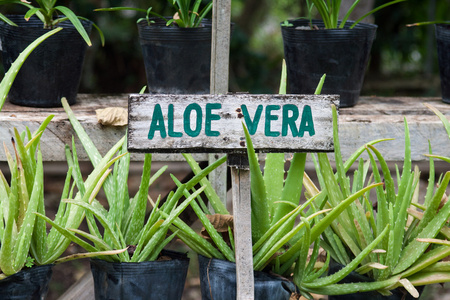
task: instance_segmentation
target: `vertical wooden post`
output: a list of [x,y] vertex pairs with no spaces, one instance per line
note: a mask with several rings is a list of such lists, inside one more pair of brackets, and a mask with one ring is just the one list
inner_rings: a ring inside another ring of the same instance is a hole
[[[253,260],[252,249],[251,224],[250,173],[248,167],[248,161],[244,155],[229,155],[229,165],[231,166],[233,197],[233,208],[236,257],[236,267],[237,291],[236,300],[254,300]],[[213,0],[213,15],[211,67],[211,83],[210,94],[228,94],[230,36],[231,30],[230,22],[231,18],[231,0]],[[214,187],[221,198],[226,200],[226,185],[222,187],[217,179],[226,180],[226,170],[216,170]],[[210,154],[210,163],[213,158]]]
[[[211,63],[210,86],[210,94],[228,94],[229,69],[229,58],[230,38],[231,34],[230,30],[231,10],[231,0],[213,0],[212,19],[212,44]],[[225,204],[227,197],[227,187],[226,183],[227,175],[227,167],[223,165],[210,174],[210,180],[214,189],[220,198]],[[210,154],[208,159],[210,164],[216,160],[216,154]]]
[[231,28],[230,24],[231,20],[231,0],[213,0],[212,17],[212,42],[211,65],[211,71],[210,94],[224,94],[228,93],[229,65],[230,34]]
[[[223,164],[217,168],[208,175],[209,180],[216,193],[225,205],[226,207],[227,197],[227,165]],[[209,164],[211,164],[217,160],[217,158],[223,155],[213,154],[208,154],[208,160]]]
[[248,163],[248,159],[246,155],[230,154],[228,157],[228,164],[231,168],[232,184],[234,232],[235,244],[236,272],[236,281],[237,285],[236,290],[236,300],[254,300],[254,294],[253,258],[252,249],[251,220],[251,200],[250,177],[250,172]]

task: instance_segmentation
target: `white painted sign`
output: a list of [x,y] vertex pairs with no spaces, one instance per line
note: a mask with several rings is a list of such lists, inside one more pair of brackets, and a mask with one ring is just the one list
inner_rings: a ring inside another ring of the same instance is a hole
[[247,127],[252,137],[252,141],[256,150],[260,152],[319,151],[333,151],[332,117],[331,104],[338,106],[338,95],[257,95],[243,94],[221,95],[142,95],[134,94],[129,96],[128,141],[128,150],[135,152],[169,153],[176,152],[217,152],[242,153],[246,148],[243,125]]

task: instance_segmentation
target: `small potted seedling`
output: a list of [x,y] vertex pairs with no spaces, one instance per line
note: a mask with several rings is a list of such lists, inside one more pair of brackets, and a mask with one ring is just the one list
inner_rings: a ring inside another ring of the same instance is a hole
[[[329,295],[329,299],[407,299],[418,298],[423,286],[438,282],[442,283],[450,280],[450,275],[447,271],[448,263],[442,260],[450,254],[447,240],[449,238],[447,221],[450,215],[450,203],[446,201],[445,193],[450,180],[450,172],[447,172],[435,183],[434,158],[442,158],[430,154],[430,169],[427,191],[423,201],[419,201],[419,187],[420,173],[418,168],[412,168],[409,128],[405,120],[405,155],[402,169],[397,168],[397,181],[392,177],[388,165],[382,155],[372,143],[362,146],[344,163],[341,155],[337,127],[337,116],[335,112],[334,136],[336,169],[335,173],[326,155],[320,153],[315,161],[320,187],[317,187],[306,175],[304,181],[308,197],[322,198],[320,208],[333,208],[355,190],[360,188],[367,183],[383,183],[375,188],[376,194],[366,193],[346,208],[323,233],[320,244],[327,252],[330,270],[328,275],[312,281],[300,279],[294,281],[305,292]],[[356,161],[357,163],[351,181],[347,173]],[[364,151],[368,154],[369,159],[365,163],[362,158],[358,159]],[[387,142],[387,139],[373,142]],[[368,174],[371,168],[372,175]]]
[[0,4],[15,4],[26,9],[24,15],[6,15],[0,14],[0,37],[2,44],[2,57],[5,70],[9,69],[12,63],[27,46],[38,37],[55,28],[65,28],[59,34],[52,37],[44,42],[40,51],[33,54],[24,65],[9,93],[9,101],[15,104],[38,107],[53,107],[60,106],[61,97],[67,97],[70,103],[75,104],[86,49],[91,43],[89,36],[92,26],[97,28],[103,43],[103,35],[99,28],[92,22],[83,17],[77,16],[68,7],[56,5],[57,0],[36,0],[36,5],[26,0],[4,0]]
[[165,17],[153,11],[151,6],[147,9],[126,7],[104,8],[97,9],[96,11],[110,11],[133,10],[144,14],[146,16],[137,20],[140,41],[145,67],[149,92],[153,93],[174,94],[208,94],[210,90],[211,37],[212,33],[212,24],[210,20],[205,19],[212,7],[212,0],[203,5],[201,0],[167,0],[173,7],[173,16]]
[[[340,107],[350,107],[357,104],[363,82],[365,70],[369,59],[370,50],[376,33],[377,26],[373,24],[361,23],[363,19],[381,9],[404,0],[390,1],[374,9],[355,21],[349,21],[349,16],[361,0],[355,0],[353,4],[344,15],[343,19],[339,20],[341,8],[341,1],[306,0],[308,16],[297,20],[287,20],[281,23],[281,27],[288,77],[288,92],[295,94],[312,94],[319,79],[323,74],[327,74],[327,79],[322,92],[324,94],[340,94]],[[314,8],[318,13],[321,19],[312,19]]]
[[[147,299],[180,299],[184,288],[189,262],[186,254],[165,250],[165,246],[176,236],[176,232],[169,233],[170,225],[196,197],[203,192],[204,188],[199,189],[192,195],[183,201],[184,191],[193,187],[212,170],[226,160],[222,158],[173,192],[169,194],[164,203],[158,198],[149,216],[146,216],[149,197],[148,192],[151,185],[168,167],[163,167],[152,176],[151,171],[152,154],[145,154],[141,180],[138,192],[133,197],[129,197],[127,181],[130,163],[130,158],[125,142],[119,150],[118,157],[114,164],[112,172],[105,175],[97,186],[97,192],[102,185],[108,202],[108,206],[103,205],[93,197],[86,201],[73,200],[67,201],[68,205],[74,206],[86,212],[90,232],[86,232],[72,228],[57,226],[53,220],[44,219],[71,240],[90,252],[128,250],[114,255],[100,256],[90,261],[93,275],[96,299],[130,299],[134,298]],[[99,152],[76,118],[65,99],[63,99],[63,105],[78,136],[95,167],[104,159]]]

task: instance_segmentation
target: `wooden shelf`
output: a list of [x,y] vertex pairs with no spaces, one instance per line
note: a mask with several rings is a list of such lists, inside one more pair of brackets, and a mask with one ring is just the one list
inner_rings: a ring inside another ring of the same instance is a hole
[[[428,153],[428,140],[430,140],[434,153],[450,156],[450,141],[438,117],[422,104],[429,103],[439,109],[444,114],[450,117],[450,106],[442,102],[440,98],[381,97],[361,97],[359,102],[355,107],[339,109],[339,133],[344,159],[363,144],[375,139],[384,138],[394,138],[395,140],[378,144],[377,147],[389,161],[402,161],[404,152],[404,117],[408,122],[411,134],[412,157],[414,161],[427,160],[423,154]],[[56,115],[43,136],[41,144],[44,161],[65,161],[64,152],[64,144],[70,144],[73,131],[63,108],[34,108],[17,106],[6,102],[0,114],[0,141],[5,142],[9,148],[14,126],[21,132],[27,125],[33,132],[50,113]],[[110,127],[103,126],[97,122],[95,110],[108,107],[120,107],[127,108],[127,95],[112,95],[80,94],[76,103],[72,108],[75,114],[100,151],[104,153],[126,133],[126,127]],[[180,154],[155,154],[154,161],[178,161],[184,160]],[[77,149],[81,160],[88,160],[81,146],[77,141]],[[196,154],[196,160],[207,160],[207,154]],[[136,153],[132,159],[141,160],[143,156]],[[0,151],[0,162],[5,160],[4,151]]]

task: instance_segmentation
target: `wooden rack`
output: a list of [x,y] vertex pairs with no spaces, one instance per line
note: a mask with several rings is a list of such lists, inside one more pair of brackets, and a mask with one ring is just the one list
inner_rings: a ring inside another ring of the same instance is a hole
[[[384,97],[361,97],[359,102],[355,107],[339,109],[339,134],[344,158],[348,157],[354,151],[363,144],[375,139],[384,138],[394,138],[395,140],[378,144],[377,147],[389,161],[403,161],[404,149],[404,120],[407,120],[411,134],[412,160],[417,161],[423,161],[427,159],[423,154],[428,153],[428,141],[429,139],[434,153],[450,156],[450,141],[438,117],[422,104],[428,103],[436,107],[445,115],[450,116],[450,105],[445,104],[438,98]],[[48,161],[65,161],[64,150],[64,144],[71,144],[73,132],[67,116],[62,108],[34,108],[18,106],[6,103],[0,115],[0,141],[10,145],[14,126],[21,132],[27,125],[32,131],[36,130],[42,121],[50,114],[55,115],[42,139],[43,160]],[[107,95],[83,94],[78,97],[78,103],[71,108],[96,145],[103,154],[126,133],[126,127],[113,127],[100,125],[97,120],[95,110],[110,107],[117,107],[128,108],[127,95]],[[154,161],[183,161],[182,155],[177,154],[154,154]],[[81,146],[77,141],[77,148],[81,160],[88,160]],[[208,160],[208,154],[195,154],[196,160]],[[0,161],[6,161],[3,151],[0,151]],[[142,160],[142,155],[135,154],[132,159]]]

